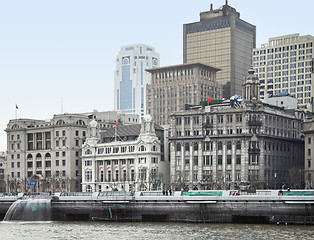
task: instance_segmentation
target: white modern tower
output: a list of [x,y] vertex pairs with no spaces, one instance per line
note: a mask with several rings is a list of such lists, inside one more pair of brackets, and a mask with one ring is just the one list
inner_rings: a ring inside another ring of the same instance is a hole
[[138,114],[142,119],[146,112],[146,84],[151,83],[151,74],[145,71],[145,69],[157,67],[159,66],[159,55],[153,47],[142,44],[135,44],[133,45],[123,46],[120,51],[116,59],[115,81],[114,92],[114,106],[116,111],[121,110],[128,114]]

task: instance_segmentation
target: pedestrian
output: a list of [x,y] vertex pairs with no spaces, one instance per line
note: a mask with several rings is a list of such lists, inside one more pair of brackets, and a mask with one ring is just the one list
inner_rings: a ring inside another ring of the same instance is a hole
[[172,191],[173,190],[169,189],[169,195],[172,195]]
[[163,197],[165,194],[165,190],[163,188],[162,194],[163,192]]

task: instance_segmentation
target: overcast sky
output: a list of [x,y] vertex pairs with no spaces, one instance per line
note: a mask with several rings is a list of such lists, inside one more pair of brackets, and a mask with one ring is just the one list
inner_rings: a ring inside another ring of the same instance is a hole
[[[224,0],[166,0],[152,1],[136,0],[130,1],[76,0],[0,0],[0,80],[1,84],[0,117],[0,151],[6,150],[6,134],[4,130],[9,120],[15,118],[15,103],[19,108],[17,118],[50,119],[55,114],[61,113],[61,99],[63,99],[63,112],[73,113],[86,112],[96,109],[100,111],[113,110],[113,74],[115,66],[115,58],[123,45],[141,43],[153,46],[160,56],[162,66],[182,63],[182,34],[183,24],[199,21],[199,12],[208,10],[212,2],[215,9],[224,4]],[[314,0],[301,0],[297,1],[287,0],[229,0],[229,4],[240,12],[241,18],[257,27],[257,46],[267,42],[269,37],[298,33],[302,35],[314,35],[313,16]]]

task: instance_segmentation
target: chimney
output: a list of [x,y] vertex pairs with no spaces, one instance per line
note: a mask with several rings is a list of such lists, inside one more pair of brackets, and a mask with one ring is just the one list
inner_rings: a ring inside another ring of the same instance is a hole
[[210,11],[214,10],[213,9],[213,4],[210,4]]

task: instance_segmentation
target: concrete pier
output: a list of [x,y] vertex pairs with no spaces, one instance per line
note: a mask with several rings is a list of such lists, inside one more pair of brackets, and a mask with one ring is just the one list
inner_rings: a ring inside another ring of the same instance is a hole
[[[314,191],[299,190],[291,191],[278,191],[264,190],[251,194],[238,193],[233,191],[201,191],[175,192],[171,195],[164,195],[160,192],[138,192],[133,195],[129,193],[122,192],[68,193],[57,193],[51,196],[51,220],[62,221],[82,220],[87,221],[133,221],[186,222],[221,223],[279,223],[310,224],[314,224]],[[0,196],[0,216],[4,215],[7,209],[14,201],[4,201]]]

